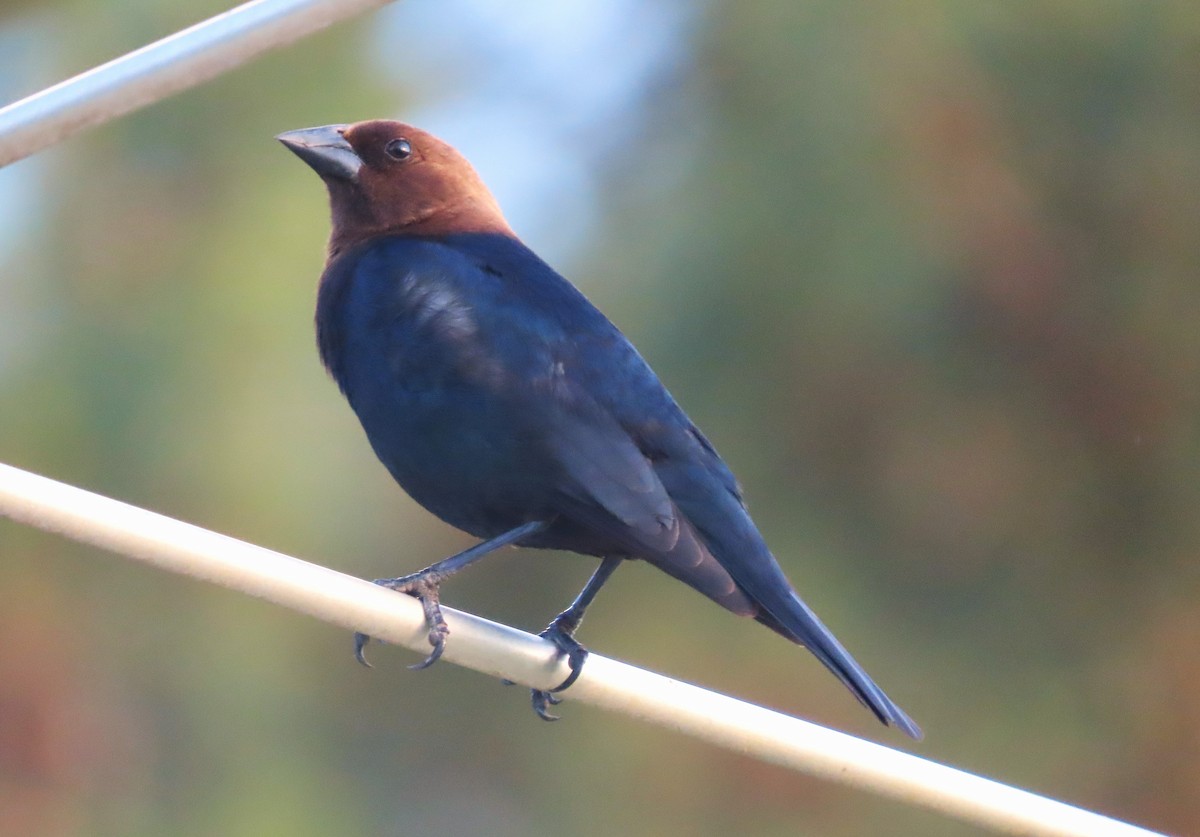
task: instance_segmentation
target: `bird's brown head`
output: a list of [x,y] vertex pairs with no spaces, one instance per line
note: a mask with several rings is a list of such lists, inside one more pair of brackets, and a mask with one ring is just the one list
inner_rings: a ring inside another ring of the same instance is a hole
[[333,227],[329,245],[330,257],[364,240],[391,233],[438,236],[469,232],[512,234],[500,208],[469,162],[455,148],[426,132],[400,122],[376,120],[346,125],[335,125],[291,131],[276,137],[320,175],[329,190]]

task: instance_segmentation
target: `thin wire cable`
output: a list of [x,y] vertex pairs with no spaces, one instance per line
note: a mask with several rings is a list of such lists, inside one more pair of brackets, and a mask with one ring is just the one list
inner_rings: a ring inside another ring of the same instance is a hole
[[[883,795],[1001,832],[1082,837],[1128,837],[1155,834],[1144,829],[678,681],[592,653],[569,694],[571,699],[618,711],[781,766]],[[0,515],[171,570],[265,599],[354,631],[359,631],[425,653],[429,649],[423,613],[418,601],[346,575],[0,463]],[[443,607],[451,632],[442,659],[543,690],[563,681],[567,669],[549,643],[518,630]]]
[[254,0],[127,54],[0,109],[0,167],[47,148],[83,130],[118,117],[213,78],[273,48],[289,44],[338,21],[385,4],[391,0]]

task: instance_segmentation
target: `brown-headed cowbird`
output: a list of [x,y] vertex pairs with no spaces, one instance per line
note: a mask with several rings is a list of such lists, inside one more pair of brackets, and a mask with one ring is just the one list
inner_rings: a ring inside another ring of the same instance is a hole
[[[380,582],[423,601],[433,650],[421,667],[440,656],[447,632],[437,601],[441,580],[485,554],[508,544],[569,550],[603,559],[576,601],[542,632],[568,656],[572,674],[555,692],[574,682],[587,653],[572,636],[595,594],[624,559],[643,559],[738,615],[749,616],[811,651],[883,722],[919,738],[920,729],[873,681],[795,593],[748,514],[736,479],[700,430],[691,422],[623,334],[576,289],[516,238],[496,202],[468,162],[449,145],[414,127],[387,120],[289,131],[278,138],[321,176],[328,189],[333,217],[327,264],[320,283],[316,318],[320,356],[358,416],[374,451],[402,487],[420,504],[448,523],[485,541],[415,574]],[[557,696],[534,690],[533,707],[544,717]],[[356,638],[360,660],[365,636]]]

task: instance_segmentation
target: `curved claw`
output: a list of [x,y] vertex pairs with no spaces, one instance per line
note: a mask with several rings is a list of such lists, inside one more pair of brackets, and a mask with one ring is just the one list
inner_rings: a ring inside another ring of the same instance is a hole
[[[429,630],[428,637],[432,650],[424,660],[407,667],[411,670],[420,670],[429,667],[439,660],[442,655],[449,630],[442,617],[438,599],[438,587],[440,580],[428,569],[422,572],[398,578],[374,580],[375,584],[413,596],[421,602]],[[365,647],[370,641],[370,635],[359,632],[354,635],[355,658],[362,664],[371,667],[365,656]]]
[[557,620],[538,635],[553,643],[567,659],[570,672],[566,679],[559,685],[549,690],[531,689],[531,704],[534,711],[542,720],[551,721],[559,720],[560,716],[550,713],[549,707],[561,704],[564,699],[556,694],[570,687],[578,679],[589,652]]
[[562,702],[562,698],[557,698],[549,692],[535,689],[531,691],[531,702],[533,710],[542,720],[549,721],[555,721],[560,720],[560,716],[552,714],[548,710],[548,706],[552,705],[556,705]]
[[429,636],[429,641],[432,646],[432,650],[429,654],[423,661],[407,666],[408,670],[421,670],[429,667],[439,660],[444,650],[445,644],[445,633],[439,630],[435,629],[430,631]]
[[562,683],[548,691],[554,693],[563,691],[575,683],[582,671],[583,665],[589,653],[573,636],[553,624],[538,635],[553,643],[567,659],[570,673]]
[[[583,664],[588,655],[588,651],[582,647],[578,649],[578,653],[570,653],[568,656],[568,664],[570,669],[570,673],[566,679],[560,684],[549,691],[552,693],[556,693],[564,691],[576,682],[582,671]],[[555,703],[561,702],[561,698],[553,701]]]
[[372,666],[365,656],[365,647],[370,641],[370,635],[359,632],[354,634],[354,651],[355,657],[358,662],[366,667],[371,668]]

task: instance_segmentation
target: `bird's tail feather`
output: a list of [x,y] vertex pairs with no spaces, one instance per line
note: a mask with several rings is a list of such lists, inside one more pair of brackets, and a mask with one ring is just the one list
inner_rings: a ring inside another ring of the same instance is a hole
[[[795,592],[744,509],[730,494],[719,491],[701,495],[702,502],[689,503],[681,496],[675,498],[683,514],[678,539],[670,550],[648,551],[641,553],[652,563],[735,613],[751,616],[792,641],[807,647],[882,723],[894,726],[918,741],[923,736],[919,726],[880,689],[813,612]],[[714,515],[713,495],[725,502],[715,507],[725,513]]]
[[709,550],[729,573],[740,589],[756,606],[756,619],[786,637],[806,647],[869,709],[885,724],[894,726],[918,741],[923,733],[909,716],[888,697],[795,592],[743,507],[739,507],[718,527],[697,527]]
[[922,730],[871,678],[813,612],[799,597],[792,593],[786,603],[781,603],[787,612],[784,621],[763,603],[764,609],[756,619],[786,637],[806,647],[870,710],[885,724],[894,726],[916,740],[923,738]]

